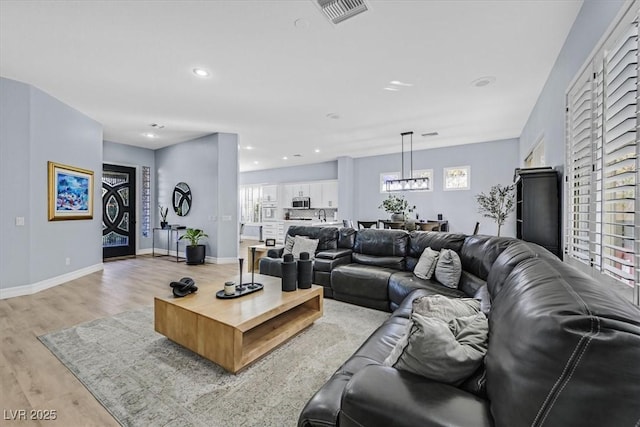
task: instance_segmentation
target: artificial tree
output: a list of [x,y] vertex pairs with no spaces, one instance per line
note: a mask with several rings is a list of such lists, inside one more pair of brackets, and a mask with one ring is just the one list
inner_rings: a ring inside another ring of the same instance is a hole
[[483,214],[483,216],[493,219],[498,225],[497,235],[500,236],[501,227],[515,207],[514,202],[515,186],[513,185],[502,186],[499,184],[491,187],[491,188],[488,194],[481,193],[475,196],[479,205],[478,212]]

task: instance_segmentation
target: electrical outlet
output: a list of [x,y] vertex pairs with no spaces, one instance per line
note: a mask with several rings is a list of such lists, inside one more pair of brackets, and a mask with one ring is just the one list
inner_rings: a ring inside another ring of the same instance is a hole
[[222,218],[223,221],[231,221],[232,217],[231,215],[223,215]]
[[19,216],[15,218],[15,225],[18,226],[24,226],[25,224],[25,218]]
[[68,267],[71,263],[71,259],[70,257],[66,257],[65,262],[65,263]]

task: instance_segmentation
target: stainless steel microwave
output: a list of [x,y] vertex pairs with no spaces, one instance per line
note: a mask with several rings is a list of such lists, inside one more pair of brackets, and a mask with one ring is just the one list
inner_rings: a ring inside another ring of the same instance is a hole
[[292,208],[295,209],[310,209],[310,198],[308,197],[294,197],[292,200]]

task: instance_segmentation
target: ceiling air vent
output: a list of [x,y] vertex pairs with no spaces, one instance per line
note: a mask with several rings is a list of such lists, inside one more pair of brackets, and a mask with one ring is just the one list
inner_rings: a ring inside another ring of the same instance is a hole
[[333,24],[337,24],[346,20],[360,13],[367,11],[368,8],[364,0],[316,0],[318,5],[324,14]]

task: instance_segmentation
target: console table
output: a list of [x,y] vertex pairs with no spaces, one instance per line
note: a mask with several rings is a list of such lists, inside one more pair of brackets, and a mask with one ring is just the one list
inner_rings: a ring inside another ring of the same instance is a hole
[[167,233],[167,254],[160,254],[157,256],[171,256],[170,249],[172,238],[175,238],[176,252],[176,262],[183,261],[186,259],[179,256],[179,238],[182,231],[183,233],[185,229],[169,228],[153,228],[152,233],[152,257],[155,257],[155,236],[157,231]]

